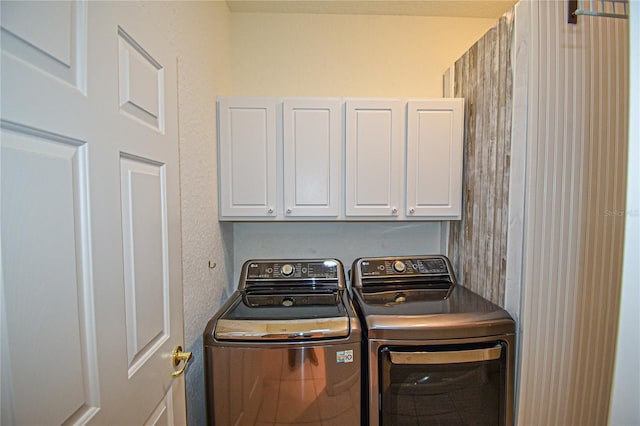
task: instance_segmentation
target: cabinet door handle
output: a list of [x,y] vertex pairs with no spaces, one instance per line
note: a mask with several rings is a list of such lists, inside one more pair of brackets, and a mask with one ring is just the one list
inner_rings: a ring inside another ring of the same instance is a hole
[[287,214],[291,214],[292,213],[292,209],[291,208],[287,208],[286,212]]
[[392,213],[393,215],[397,215],[398,211],[397,208],[393,207],[395,208],[392,208]]
[[274,210],[274,209],[270,207],[269,209],[268,207],[267,213],[269,214],[273,214]]
[[412,207],[409,211],[410,214],[414,214],[415,213],[415,209],[413,208]]

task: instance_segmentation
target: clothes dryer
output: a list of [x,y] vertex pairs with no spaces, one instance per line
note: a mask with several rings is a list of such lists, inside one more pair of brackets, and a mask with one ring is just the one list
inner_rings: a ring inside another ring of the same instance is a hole
[[363,372],[366,410],[369,425],[417,425],[430,424],[463,425],[511,425],[513,421],[515,339],[515,322],[506,311],[457,283],[451,264],[445,256],[425,256],[362,258],[354,261],[351,272],[351,284],[355,306],[364,330],[366,350]]

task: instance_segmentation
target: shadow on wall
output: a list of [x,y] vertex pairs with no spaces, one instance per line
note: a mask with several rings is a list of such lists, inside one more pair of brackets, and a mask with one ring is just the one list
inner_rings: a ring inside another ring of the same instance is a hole
[[186,389],[187,417],[187,424],[195,426],[206,424],[206,405],[204,375],[202,335],[200,336],[188,350],[192,353],[194,361],[197,360],[197,362],[191,362],[185,373]]
[[191,352],[193,357],[185,373],[187,424],[194,426],[205,425],[207,421],[206,412],[203,345],[202,335],[211,316],[225,303],[236,288],[236,284],[233,277],[233,223],[219,223],[222,246],[220,250],[224,260],[224,264],[220,264],[214,269],[210,269],[212,281],[208,290],[209,299],[208,306],[204,308],[208,311],[207,317],[197,320],[199,330],[191,330],[198,333],[187,350]]

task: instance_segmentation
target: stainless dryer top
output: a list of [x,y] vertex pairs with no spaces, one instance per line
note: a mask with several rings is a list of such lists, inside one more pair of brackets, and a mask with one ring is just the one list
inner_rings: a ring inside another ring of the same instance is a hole
[[456,283],[456,279],[449,261],[445,256],[415,256],[371,258],[362,258],[355,261],[352,268],[352,286],[354,301],[369,338],[400,340],[448,339],[488,336],[515,332],[515,324],[509,315],[505,310]]

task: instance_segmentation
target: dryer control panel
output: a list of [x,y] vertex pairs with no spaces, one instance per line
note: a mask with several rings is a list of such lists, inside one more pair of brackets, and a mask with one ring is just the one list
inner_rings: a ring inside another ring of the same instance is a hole
[[360,264],[360,272],[363,277],[384,276],[407,275],[431,275],[435,274],[439,275],[448,273],[447,265],[442,258],[390,258],[388,259],[364,259]]
[[420,256],[375,257],[357,259],[353,264],[351,272],[351,282],[353,287],[362,287],[375,286],[380,288],[386,285],[393,286],[409,285],[413,286],[430,283],[428,287],[434,287],[433,283],[438,283],[438,286],[450,288],[456,284],[455,274],[447,257],[443,255],[425,255]]

